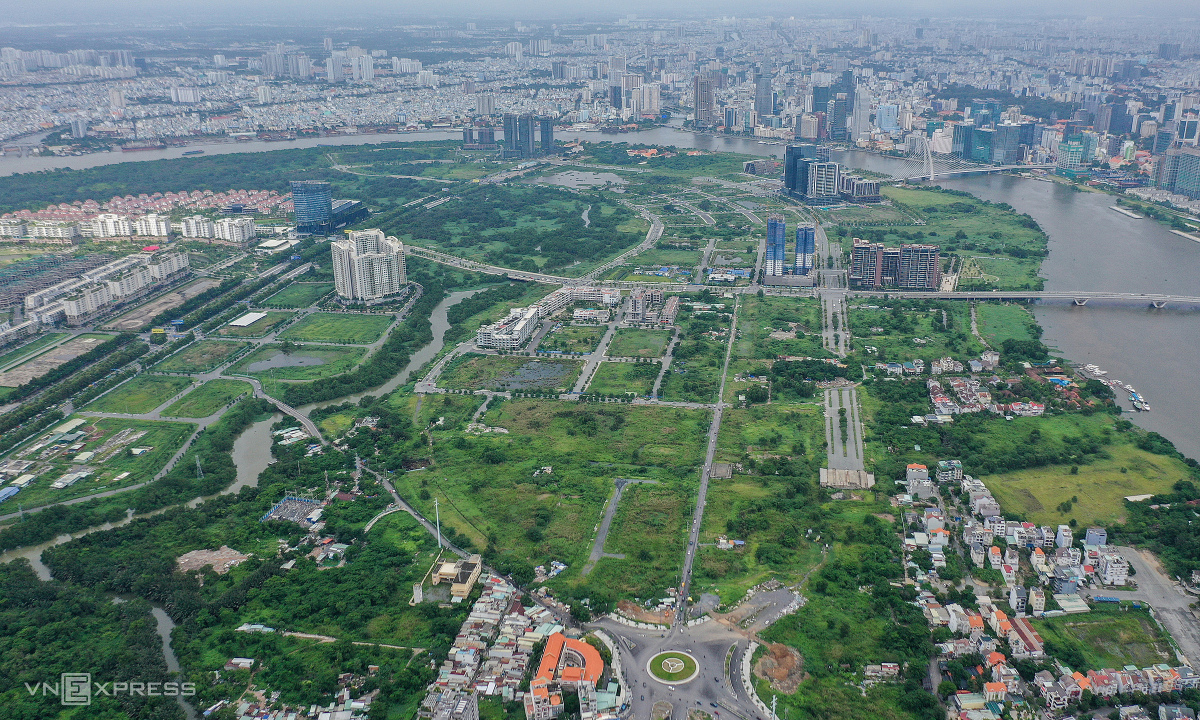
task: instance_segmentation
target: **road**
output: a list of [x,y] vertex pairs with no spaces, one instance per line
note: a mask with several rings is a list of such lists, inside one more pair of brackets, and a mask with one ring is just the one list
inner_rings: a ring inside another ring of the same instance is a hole
[[[827,467],[832,469],[865,470],[863,444],[863,430],[855,388],[851,387],[825,389],[825,422],[828,456]],[[841,430],[840,409],[846,409],[847,433],[844,437]]]
[[626,300],[623,300],[621,305],[616,308],[603,336],[597,347],[590,353],[583,356],[584,365],[578,378],[573,388],[573,393],[576,397],[583,392],[603,360],[617,328],[623,319]]
[[675,627],[680,626],[687,618],[687,599],[690,593],[693,565],[706,502],[707,491],[716,450],[724,406],[723,398],[733,346],[735,341],[740,297],[735,300],[717,400],[714,410],[713,418],[708,434],[708,444],[697,496],[697,500],[686,549],[681,581],[678,608],[675,619]]
[[624,555],[618,554],[604,553],[603,549],[624,488],[629,484],[646,483],[656,484],[659,481],[618,478],[614,480],[615,492],[606,505],[605,511],[598,529],[592,551],[587,562],[582,569],[581,576],[586,577],[602,557],[624,558]]

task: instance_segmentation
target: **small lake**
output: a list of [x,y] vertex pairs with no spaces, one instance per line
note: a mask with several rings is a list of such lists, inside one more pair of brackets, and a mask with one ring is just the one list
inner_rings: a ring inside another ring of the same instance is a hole
[[304,367],[317,366],[325,364],[325,360],[316,357],[291,354],[286,354],[281,351],[267,359],[252,363],[245,368],[249,372],[258,372],[272,369],[294,367]]

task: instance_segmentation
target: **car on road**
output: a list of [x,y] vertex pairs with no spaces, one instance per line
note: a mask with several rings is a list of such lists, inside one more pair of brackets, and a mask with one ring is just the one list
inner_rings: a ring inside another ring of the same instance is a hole
[[645,699],[644,695],[641,695],[640,698],[641,701],[644,701]]
[[710,706],[714,708],[717,708],[718,706],[719,705],[715,702],[710,702]]

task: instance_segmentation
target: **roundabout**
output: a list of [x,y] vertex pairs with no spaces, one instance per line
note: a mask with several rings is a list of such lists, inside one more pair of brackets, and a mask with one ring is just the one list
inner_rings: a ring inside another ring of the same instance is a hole
[[698,675],[699,667],[696,658],[686,652],[678,651],[665,651],[655,655],[647,662],[647,670],[655,680],[668,685],[677,685],[689,682]]

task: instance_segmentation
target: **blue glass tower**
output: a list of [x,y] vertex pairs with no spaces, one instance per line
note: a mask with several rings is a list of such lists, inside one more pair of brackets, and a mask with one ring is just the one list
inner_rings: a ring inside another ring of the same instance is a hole
[[784,274],[784,268],[786,260],[786,223],[782,215],[773,214],[768,217],[767,228],[767,240],[764,267],[764,274],[768,276],[779,276]]
[[331,187],[329,183],[318,181],[291,181],[290,185],[295,216],[298,231],[308,233],[325,233],[330,229],[332,218],[332,204]]
[[815,258],[815,228],[811,226],[799,226],[796,231],[796,253],[793,274],[800,275],[809,275],[814,268]]

